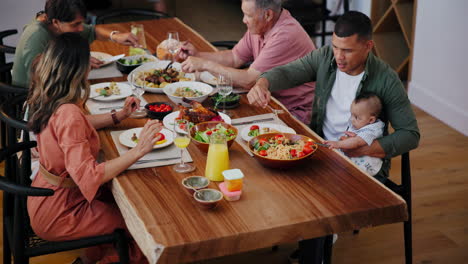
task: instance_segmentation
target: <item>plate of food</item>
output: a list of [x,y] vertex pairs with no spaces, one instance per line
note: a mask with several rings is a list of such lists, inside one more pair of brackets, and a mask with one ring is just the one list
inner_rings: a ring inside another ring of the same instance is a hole
[[204,122],[211,121],[217,121],[224,122],[231,125],[231,118],[227,115],[216,111],[210,108],[205,108],[200,102],[187,100],[190,103],[191,107],[186,107],[182,105],[179,105],[179,111],[172,112],[171,114],[165,116],[163,120],[163,124],[167,129],[173,130],[174,124],[179,123],[179,120],[185,120],[189,121],[192,125]]
[[255,137],[259,135],[270,133],[287,133],[296,134],[295,130],[289,127],[282,125],[270,123],[259,123],[257,124],[253,124],[250,126],[245,127],[242,129],[240,134],[242,139],[246,141],[250,141],[253,137]]
[[152,93],[164,93],[162,88],[164,88],[167,84],[182,81],[191,81],[195,80],[195,73],[185,73],[181,71],[181,64],[176,62],[172,63],[174,64],[166,70],[166,68],[170,61],[164,60],[159,61],[146,63],[140,66],[135,69],[128,75],[128,79],[129,83],[132,83],[131,76],[134,76],[134,85],[141,87],[145,87],[145,91]]
[[129,85],[125,83],[109,82],[100,83],[94,84],[90,86],[90,98],[94,100],[101,101],[110,101],[123,99],[131,95],[132,95],[132,89]]
[[200,80],[205,83],[215,86],[217,85],[217,77],[216,77],[209,72],[208,71],[204,71],[200,73]]
[[[113,57],[113,56],[107,53],[95,51],[91,51],[91,57],[93,57],[101,61],[105,61],[108,60]],[[101,67],[104,66],[111,64],[113,61],[107,61],[109,62],[104,62],[101,66]]]
[[[130,148],[133,148],[137,146],[139,136],[143,128],[139,127],[140,128],[135,128],[127,130],[121,133],[119,137],[119,142],[123,145]],[[174,135],[173,137],[173,132],[167,129],[163,128],[162,129],[159,133],[162,134],[158,136],[162,137],[154,144],[153,149],[157,149],[166,147],[173,143]]]

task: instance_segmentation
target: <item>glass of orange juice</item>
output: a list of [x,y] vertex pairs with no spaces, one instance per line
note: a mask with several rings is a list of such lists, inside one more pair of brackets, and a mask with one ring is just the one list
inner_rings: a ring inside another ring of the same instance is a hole
[[210,143],[208,151],[208,154],[205,171],[205,177],[212,181],[223,181],[224,179],[222,172],[229,169],[229,156],[226,138],[224,134],[214,133],[210,137]]
[[174,143],[180,150],[181,158],[180,163],[175,165],[173,168],[175,172],[181,173],[185,173],[193,171],[196,167],[183,161],[183,152],[187,147],[190,143],[190,122],[186,120],[180,120],[174,122],[174,129],[173,127],[174,135]]

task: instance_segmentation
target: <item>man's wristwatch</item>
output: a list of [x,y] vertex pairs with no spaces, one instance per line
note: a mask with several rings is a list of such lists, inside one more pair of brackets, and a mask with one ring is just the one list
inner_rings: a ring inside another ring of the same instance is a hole
[[116,125],[120,123],[120,120],[117,118],[116,111],[114,108],[112,111],[111,109],[111,115],[114,125]]

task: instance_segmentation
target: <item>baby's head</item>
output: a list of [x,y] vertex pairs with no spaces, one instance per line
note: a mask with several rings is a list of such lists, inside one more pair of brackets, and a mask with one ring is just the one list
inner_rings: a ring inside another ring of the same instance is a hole
[[350,108],[351,114],[351,123],[355,129],[359,129],[369,124],[373,123],[377,120],[380,113],[382,109],[382,105],[381,101],[378,96],[372,93],[363,93],[358,95],[352,103]]

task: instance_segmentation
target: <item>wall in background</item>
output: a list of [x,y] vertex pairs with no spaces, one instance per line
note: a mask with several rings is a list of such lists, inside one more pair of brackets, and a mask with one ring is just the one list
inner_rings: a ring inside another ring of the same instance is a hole
[[[38,11],[43,10],[45,4],[45,0],[1,0],[0,15],[0,23],[1,27],[0,30],[13,29],[18,29],[18,34],[8,37],[4,39],[6,45],[16,46],[18,40],[24,26],[26,24],[33,18]],[[7,58],[8,62],[13,60],[13,56],[8,56]]]
[[467,87],[468,69],[468,54],[465,47],[468,42],[466,15],[468,8],[468,0],[452,0],[449,5],[446,1],[432,0],[422,0],[417,2],[417,9],[412,72],[411,80],[409,84],[409,96],[413,104],[457,130],[468,137],[468,91]]

